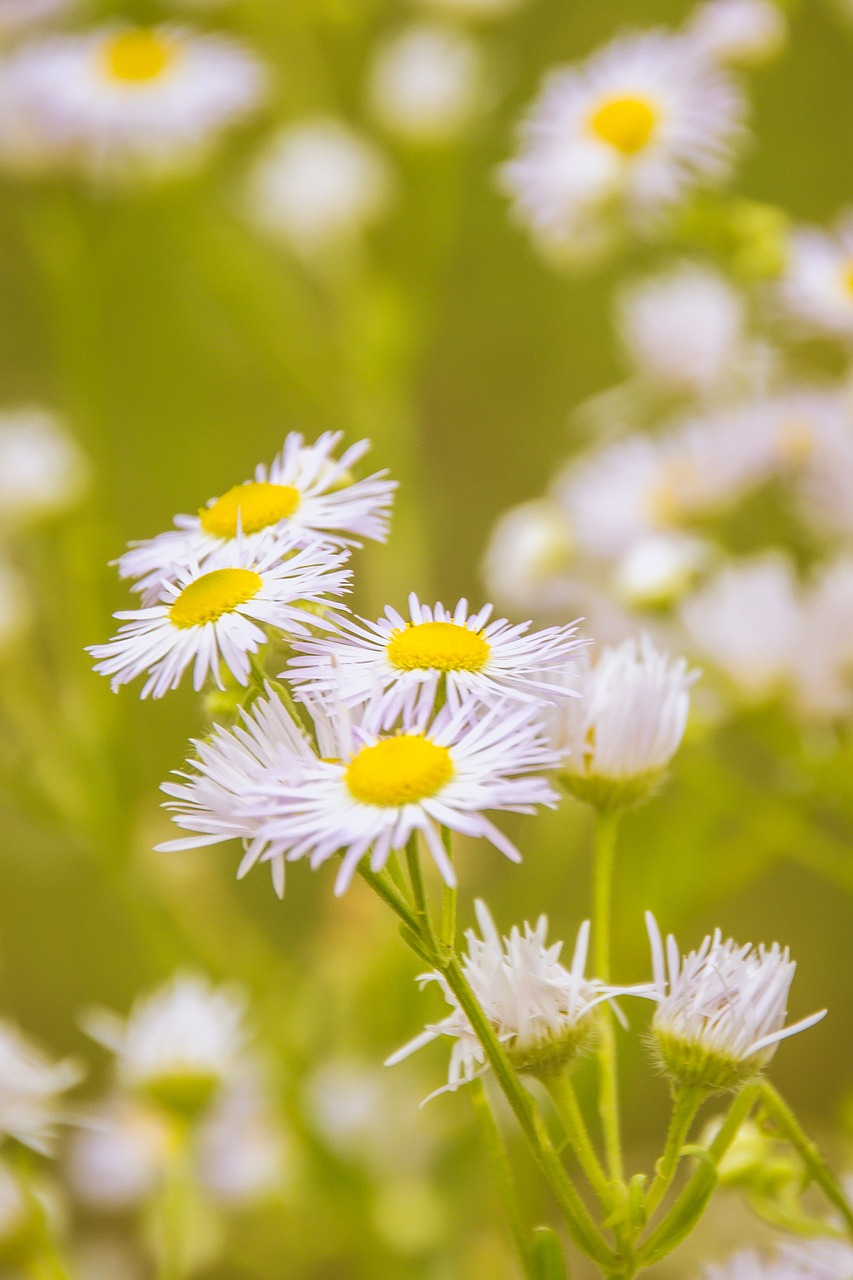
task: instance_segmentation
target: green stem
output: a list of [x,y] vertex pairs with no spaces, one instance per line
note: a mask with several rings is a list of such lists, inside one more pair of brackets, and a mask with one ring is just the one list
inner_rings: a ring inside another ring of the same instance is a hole
[[[445,884],[443,892],[443,901],[441,939],[444,946],[452,950],[454,945],[457,926],[457,888]],[[453,861],[452,844],[452,834],[448,828],[442,828],[442,838],[448,858],[452,866]]]
[[532,1280],[537,1280],[537,1274],[531,1258],[532,1243],[524,1229],[518,1209],[517,1196],[512,1173],[504,1145],[481,1080],[477,1079],[472,1082],[470,1091],[479,1133],[499,1192],[507,1223],[518,1253],[525,1275]]
[[420,933],[418,920],[411,910],[386,873],[377,873],[372,871],[363,860],[358,866],[358,873],[365,881],[400,918],[404,923],[417,937]]
[[564,1072],[552,1074],[544,1078],[544,1082],[554,1103],[566,1133],[568,1144],[574,1153],[589,1183],[604,1209],[609,1212],[614,1206],[613,1191],[589,1136],[569,1073]]
[[191,1175],[188,1168],[187,1131],[182,1127],[175,1150],[167,1170],[161,1196],[162,1228],[162,1248],[156,1280],[184,1280],[187,1274],[186,1259],[186,1237],[188,1197],[191,1186]]
[[814,1181],[820,1186],[827,1198],[841,1214],[849,1235],[853,1240],[853,1211],[842,1188],[831,1171],[821,1151],[805,1132],[791,1109],[775,1088],[767,1080],[761,1083],[761,1102],[767,1112],[798,1151]]
[[[593,884],[593,955],[595,976],[604,983],[610,982],[610,942],[612,923],[612,891],[616,841],[620,811],[596,811]],[[625,1180],[622,1155],[616,1048],[613,1014],[608,1004],[603,1004],[600,1013],[601,1029],[597,1049],[600,1076],[599,1105],[610,1179],[621,1183]]]
[[406,845],[406,859],[413,892],[417,922],[416,930],[429,951],[437,955],[438,950],[430,919],[422,870],[419,857],[417,832],[413,832]]
[[656,1175],[645,1201],[645,1214],[650,1218],[668,1191],[674,1177],[693,1121],[707,1093],[699,1087],[683,1086],[676,1094],[664,1151],[657,1164]]

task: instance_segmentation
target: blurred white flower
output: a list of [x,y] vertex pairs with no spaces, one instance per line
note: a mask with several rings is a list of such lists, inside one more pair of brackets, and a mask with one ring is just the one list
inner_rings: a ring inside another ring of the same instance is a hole
[[179,974],[151,995],[138,998],[126,1020],[103,1010],[93,1010],[85,1017],[86,1032],[115,1054],[119,1081],[128,1089],[163,1106],[167,1110],[195,1115],[206,1109],[223,1088],[234,1080],[240,1070],[247,1036],[245,1022],[246,1003],[242,993],[230,987],[214,987],[204,978],[191,974]]
[[149,1198],[159,1187],[175,1143],[173,1128],[163,1113],[134,1099],[117,1096],[89,1114],[72,1139],[68,1159],[69,1177],[76,1196],[86,1203],[103,1210],[121,1210]]
[[21,34],[27,30],[74,11],[79,5],[80,0],[0,0],[0,39]]
[[567,699],[549,709],[546,716],[552,747],[560,754],[559,780],[582,799],[604,808],[618,808],[643,798],[657,784],[682,740],[689,711],[689,691],[699,672],[690,672],[684,659],[673,660],[655,648],[646,635],[604,650],[594,663],[585,654],[580,664],[579,698]]
[[197,1156],[200,1182],[218,1201],[236,1205],[254,1201],[285,1186],[293,1170],[293,1152],[280,1122],[254,1073],[245,1073],[222,1094],[205,1119],[199,1131]]
[[501,184],[514,201],[516,215],[546,252],[578,260],[606,249],[625,224],[642,233],[652,230],[662,215],[682,199],[693,184],[721,181],[729,170],[742,128],[743,102],[739,89],[686,39],[658,30],[620,37],[583,64],[552,71],[521,130],[520,154],[500,169]]
[[70,1060],[52,1062],[16,1028],[6,1023],[0,1023],[0,1136],[10,1137],[42,1153],[50,1154],[55,1139],[57,1126],[66,1115],[62,1094],[78,1083],[82,1075],[80,1068]]
[[771,1259],[765,1257],[755,1250],[749,1249],[738,1252],[722,1263],[709,1265],[703,1270],[702,1280],[844,1280],[843,1276],[834,1276],[810,1272],[804,1274],[800,1269],[789,1266],[785,1261],[777,1257]]
[[641,435],[632,435],[616,441],[571,461],[554,484],[554,494],[565,513],[565,518],[581,550],[597,557],[609,559],[624,555],[638,540],[669,527],[671,504],[661,495],[665,479],[665,460],[660,441]]
[[773,59],[784,47],[787,36],[787,23],[781,5],[772,0],[707,0],[694,11],[684,29],[685,35],[695,43],[709,59],[724,64],[741,67],[757,67]]
[[733,374],[745,343],[745,309],[743,299],[720,274],[708,268],[684,263],[659,276],[643,280],[624,291],[619,306],[619,330],[628,355],[639,373],[661,387],[698,396],[710,395]]
[[369,91],[373,114],[386,130],[412,142],[441,143],[454,138],[473,118],[480,102],[483,74],[481,54],[476,41],[452,28],[424,23],[409,28],[382,44],[377,52],[371,72]]
[[710,560],[712,553],[711,545],[704,540],[687,534],[675,532],[648,535],[635,543],[616,564],[612,584],[617,597],[628,606],[635,609],[656,608],[668,605],[683,596]]
[[793,477],[794,489],[801,516],[820,534],[850,538],[853,533],[853,405],[849,390],[845,394],[800,392],[779,400],[774,406],[777,436],[781,443],[782,458]]
[[249,183],[248,214],[262,229],[289,242],[295,252],[310,258],[353,241],[385,216],[393,199],[395,181],[387,158],[373,142],[352,130],[347,124],[334,118],[316,117],[288,127],[276,135],[260,156]]
[[853,1274],[853,1246],[846,1241],[821,1238],[787,1242],[780,1247],[778,1255],[780,1265],[787,1267],[786,1280],[788,1275],[793,1280],[848,1280]]
[[89,469],[83,454],[53,414],[37,409],[21,409],[0,414],[0,529],[6,530],[65,511],[81,499],[88,481]]
[[732,682],[742,697],[750,701],[761,701],[776,696],[790,686],[795,678],[803,631],[803,609],[796,575],[789,561],[778,554],[768,553],[762,556],[728,565],[682,605],[681,617],[697,653],[720,669]]
[[483,560],[482,573],[488,592],[508,608],[521,613],[552,613],[567,604],[564,580],[573,562],[574,541],[568,521],[559,504],[549,498],[522,503],[509,509],[498,518],[492,530]]
[[779,302],[786,313],[808,331],[822,333],[848,341],[853,339],[853,213],[846,211],[831,232],[805,227],[792,231],[788,266],[778,286]]
[[804,596],[800,648],[793,675],[796,703],[803,715],[820,719],[830,719],[853,714],[853,557],[842,555],[822,566]]
[[785,1027],[788,996],[796,968],[787,948],[735,944],[730,938],[724,942],[720,930],[705,938],[699,949],[681,958],[675,938],[669,934],[665,946],[653,915],[645,913],[651,946],[656,1007],[652,1027],[658,1054],[667,1073],[682,1084],[709,1089],[734,1089],[763,1070],[774,1054],[779,1041],[814,1025],[825,1016],[826,1009]]
[[254,56],[236,42],[217,35],[197,34],[168,26],[149,28],[115,25],[77,34],[48,36],[17,49],[5,66],[0,97],[0,161],[15,166],[61,163],[112,181],[147,173],[157,175],[196,164],[219,134],[257,109],[266,90],[266,73]]

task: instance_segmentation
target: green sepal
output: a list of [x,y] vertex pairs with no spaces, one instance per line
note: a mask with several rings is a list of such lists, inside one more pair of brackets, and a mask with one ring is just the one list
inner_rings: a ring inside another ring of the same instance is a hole
[[538,1280],[568,1280],[568,1274],[562,1249],[558,1236],[550,1227],[541,1226],[535,1228],[530,1257],[534,1274]]

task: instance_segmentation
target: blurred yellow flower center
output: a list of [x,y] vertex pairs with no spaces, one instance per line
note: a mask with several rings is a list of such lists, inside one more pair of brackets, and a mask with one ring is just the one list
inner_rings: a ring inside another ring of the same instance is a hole
[[262,577],[252,570],[240,568],[227,568],[215,570],[205,574],[188,585],[175,600],[169,610],[170,620],[175,627],[183,629],[202,625],[216,620],[225,614],[231,612],[255,596],[263,585]]
[[138,83],[156,80],[168,69],[174,58],[174,47],[166,38],[154,31],[143,29],[124,31],[109,41],[104,50],[106,67],[111,78],[125,82]]
[[244,534],[256,533],[292,515],[299,505],[300,495],[298,490],[290,486],[262,482],[237,485],[218,498],[210,507],[202,508],[199,512],[201,526],[208,532],[223,538],[236,537],[238,521]]
[[843,284],[845,288],[849,293],[853,294],[853,259],[848,259],[844,264],[842,274]]
[[345,776],[348,789],[355,799],[364,803],[389,807],[418,802],[434,795],[451,780],[454,771],[450,751],[419,734],[403,734],[362,748],[350,761]]
[[652,105],[640,98],[624,97],[609,100],[596,110],[590,120],[591,129],[601,139],[625,155],[634,155],[643,149],[650,139],[658,121],[658,113]]
[[388,643],[386,652],[392,665],[403,670],[435,669],[443,672],[462,670],[476,671],[481,669],[489,657],[490,646],[481,635],[453,622],[435,621],[406,626],[405,630],[395,632]]

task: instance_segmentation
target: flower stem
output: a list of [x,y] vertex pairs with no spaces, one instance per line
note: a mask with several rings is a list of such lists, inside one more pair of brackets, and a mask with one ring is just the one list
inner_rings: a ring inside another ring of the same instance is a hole
[[[442,943],[451,950],[454,945],[457,923],[457,889],[455,885],[452,887],[445,884],[443,892],[443,903],[441,937]],[[447,828],[442,828],[442,838],[448,858],[452,865],[453,860],[452,851],[452,832]]]
[[[620,812],[596,810],[593,883],[593,953],[595,976],[602,982],[610,982],[610,942],[612,922],[612,893],[615,851]],[[600,1017],[601,1027],[597,1050],[600,1075],[599,1105],[609,1174],[614,1181],[624,1182],[624,1173],[621,1144],[617,1063],[613,1015],[609,1005],[603,1004]]]
[[853,1240],[853,1210],[839,1183],[831,1171],[821,1151],[803,1130],[792,1110],[775,1088],[767,1080],[761,1083],[761,1102],[768,1114],[776,1123],[801,1156],[813,1180],[820,1186],[827,1198],[841,1214],[849,1235]]
[[666,1194],[674,1178],[691,1125],[706,1095],[705,1091],[697,1087],[683,1086],[676,1094],[664,1151],[657,1164],[656,1175],[645,1201],[646,1213],[650,1218]]
[[470,1091],[479,1133],[499,1191],[508,1226],[517,1250],[525,1275],[531,1280],[537,1280],[537,1274],[531,1258],[532,1243],[525,1230],[520,1217],[514,1180],[504,1145],[481,1080],[477,1079],[472,1082]]
[[553,1073],[544,1078],[545,1085],[554,1103],[566,1133],[568,1144],[574,1153],[589,1183],[605,1210],[610,1211],[614,1205],[613,1191],[589,1136],[569,1073],[565,1071],[560,1073]]
[[406,845],[406,859],[412,887],[417,923],[416,932],[420,935],[428,950],[437,955],[438,950],[429,915],[427,899],[419,855],[417,833],[413,832]]
[[390,879],[386,874],[373,872],[363,860],[358,866],[358,873],[365,881],[400,918],[404,923],[415,935],[419,935],[419,923],[409,906]]

